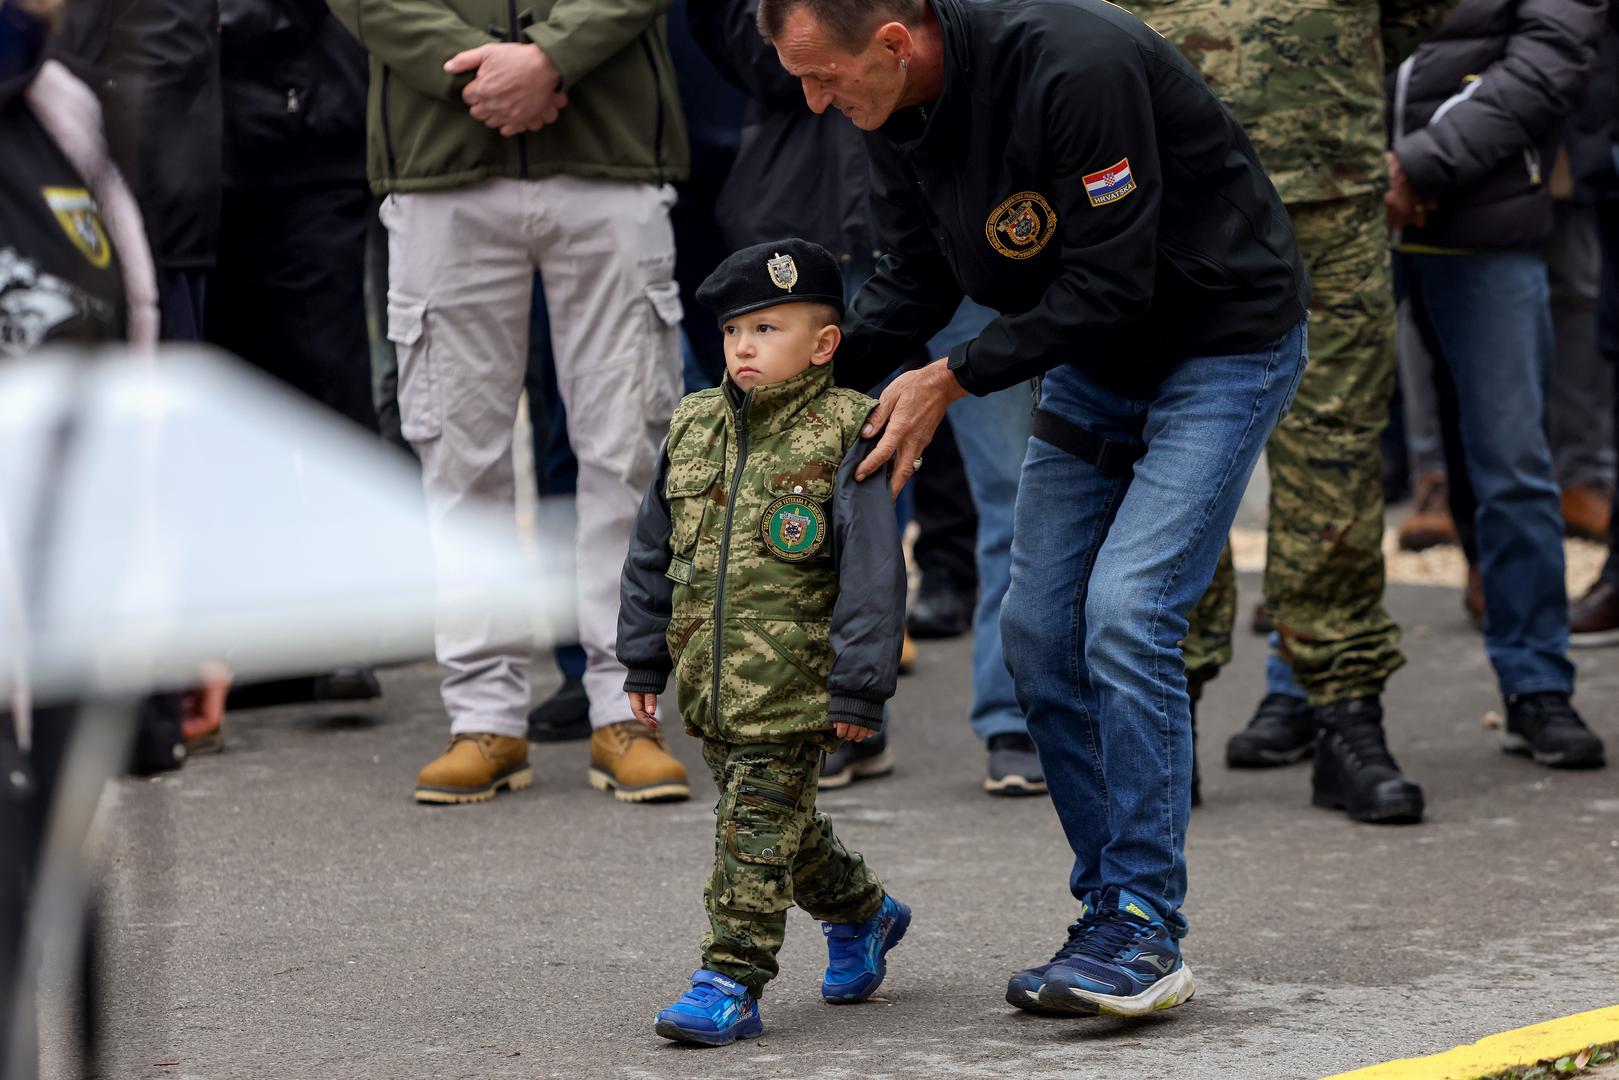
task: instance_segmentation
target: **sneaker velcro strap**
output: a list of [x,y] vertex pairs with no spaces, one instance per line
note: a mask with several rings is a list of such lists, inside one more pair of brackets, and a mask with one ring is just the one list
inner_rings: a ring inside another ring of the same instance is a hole
[[723,975],[707,969],[700,969],[693,973],[691,981],[694,985],[705,984],[710,985],[736,998],[745,998],[749,993],[746,987]]

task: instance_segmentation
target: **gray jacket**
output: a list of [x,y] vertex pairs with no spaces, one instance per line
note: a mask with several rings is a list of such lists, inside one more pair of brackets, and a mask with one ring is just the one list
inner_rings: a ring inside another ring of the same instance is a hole
[[1393,150],[1418,193],[1439,202],[1425,228],[1404,230],[1403,243],[1448,248],[1537,249],[1552,232],[1552,204],[1546,183],[1565,121],[1581,101],[1605,18],[1608,0],[1461,0],[1435,35],[1401,63],[1390,79],[1389,127]]

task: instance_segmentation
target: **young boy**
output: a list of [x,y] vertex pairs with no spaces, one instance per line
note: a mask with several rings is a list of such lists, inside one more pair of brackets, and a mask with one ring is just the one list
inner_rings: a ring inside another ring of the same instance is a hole
[[899,535],[884,476],[855,482],[853,472],[870,446],[859,438],[872,399],[832,385],[830,363],[841,337],[842,287],[838,263],[818,244],[791,239],[741,250],[723,262],[698,290],[698,299],[715,310],[724,335],[727,375],[723,386],[687,396],[675,412],[659,469],[642,504],[623,573],[617,654],[629,672],[624,686],[636,717],[655,729],[658,697],[673,670],[686,730],[703,741],[704,756],[720,792],[714,869],[704,894],[711,925],[690,991],[655,1017],[657,1034],[680,1042],[721,1045],[763,1034],[758,999],[777,969],[788,909],[796,902],[823,923],[830,955],[821,994],[831,1004],[869,998],[885,976],[885,955],[906,933],[911,911],[889,896],[860,856],[844,848],[815,804],[820,753],[876,734],[895,686],[903,625],[905,581]]

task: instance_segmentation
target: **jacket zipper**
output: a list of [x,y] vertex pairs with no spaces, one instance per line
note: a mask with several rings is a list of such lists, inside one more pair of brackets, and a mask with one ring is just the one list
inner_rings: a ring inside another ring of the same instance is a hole
[[[517,137],[519,160],[519,179],[528,179],[528,170],[527,137],[526,133],[520,133]],[[516,44],[522,40],[519,29],[516,4],[516,0],[507,0],[510,41]]]
[[396,179],[396,156],[392,138],[388,104],[391,76],[391,68],[384,64],[382,68],[382,75],[380,91],[380,116],[386,156],[389,181]]
[[711,714],[715,730],[719,731],[722,648],[724,617],[724,596],[734,512],[748,452],[746,418],[751,395],[750,391],[745,394],[736,415],[738,455],[726,510],[717,570],[715,612],[715,628],[713,638],[713,669]]
[[653,148],[657,184],[664,184],[663,151],[665,116],[660,74],[652,47],[644,33],[639,40],[652,72],[656,104]]

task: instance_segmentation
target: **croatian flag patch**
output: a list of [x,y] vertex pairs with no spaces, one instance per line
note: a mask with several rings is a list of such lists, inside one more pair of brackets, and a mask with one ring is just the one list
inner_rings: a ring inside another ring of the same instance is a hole
[[1101,206],[1121,199],[1136,189],[1128,158],[1124,158],[1115,164],[1101,171],[1084,176],[1082,180],[1091,206]]

